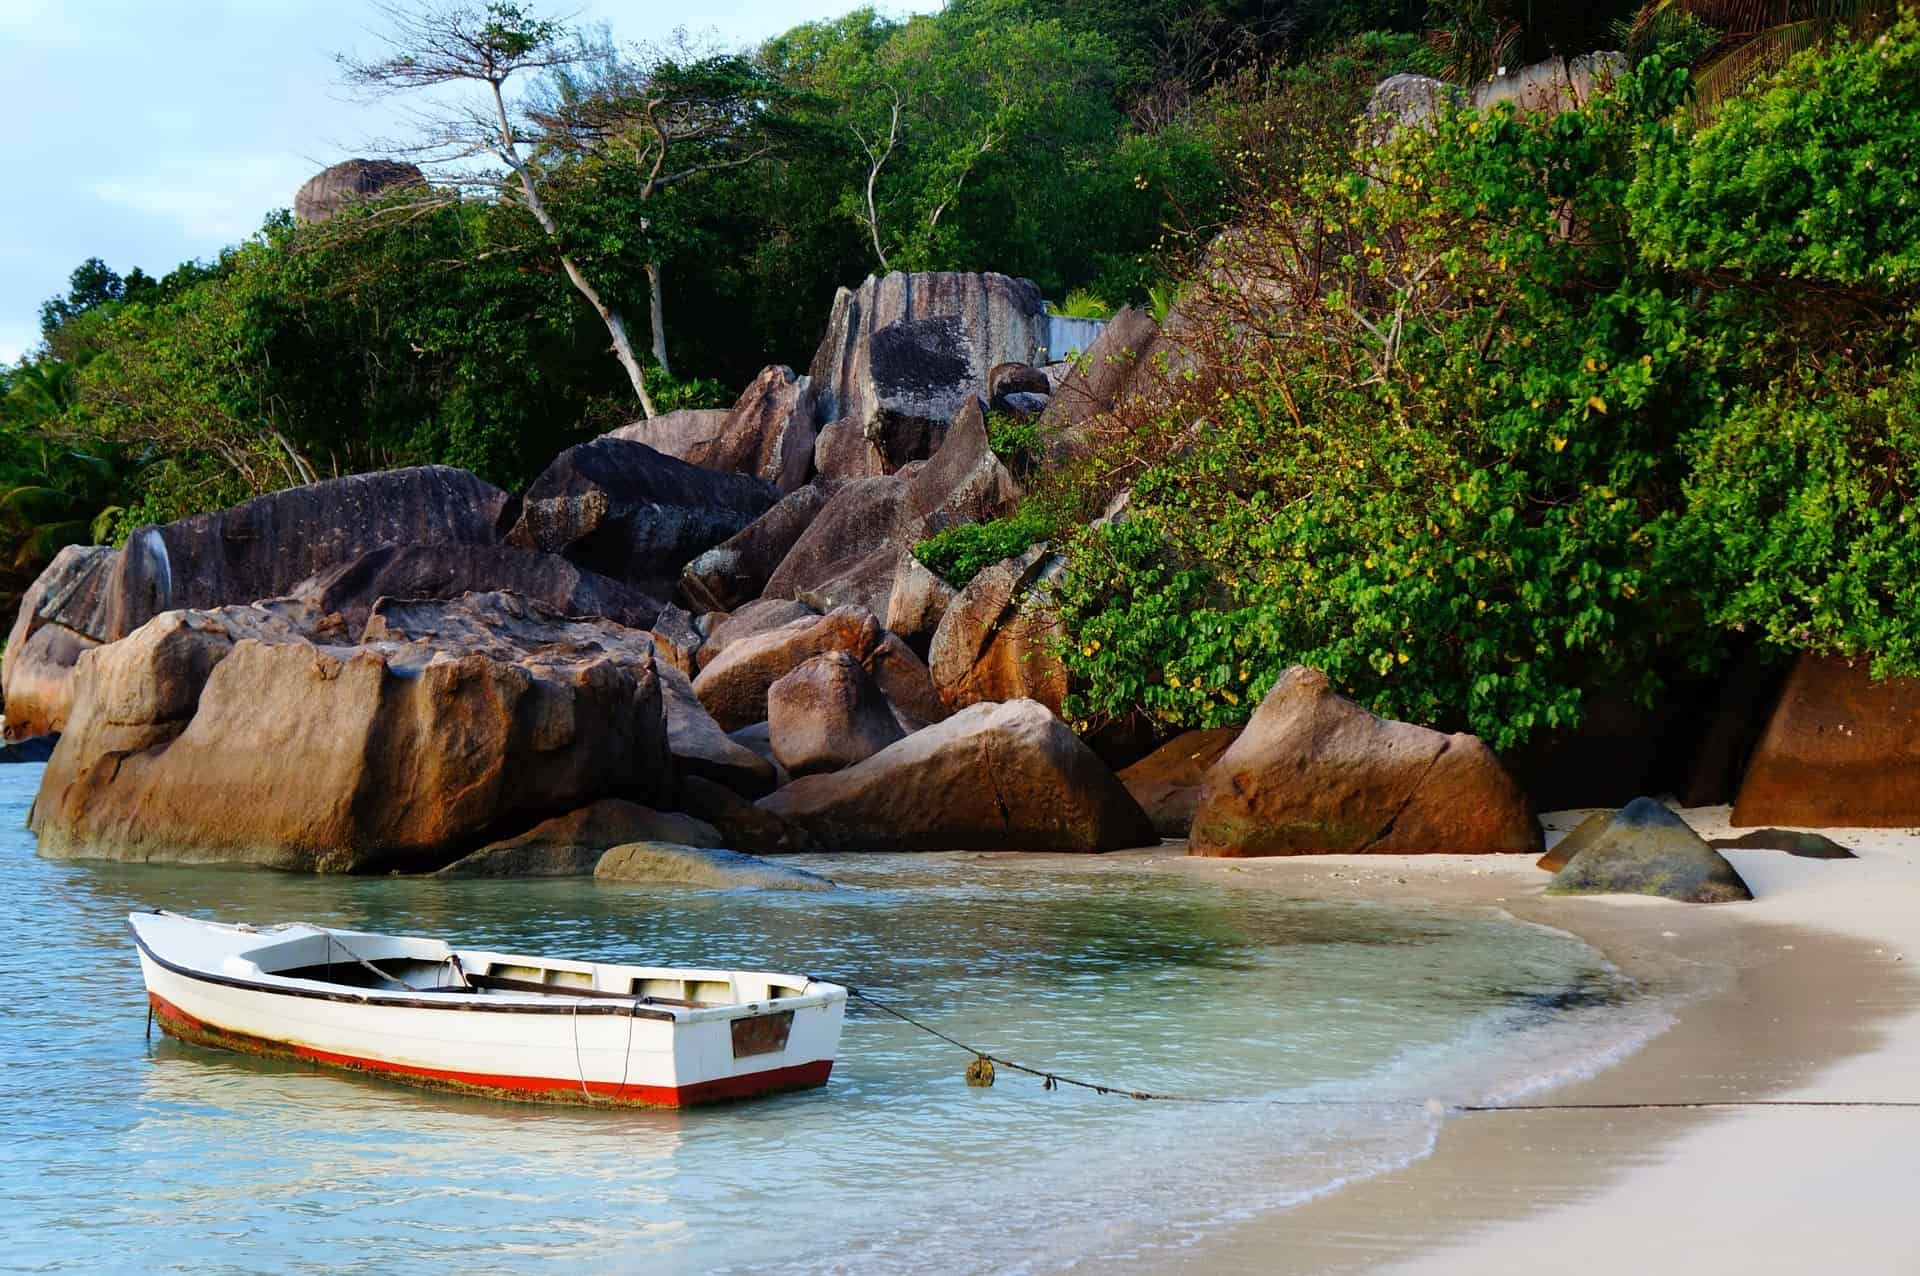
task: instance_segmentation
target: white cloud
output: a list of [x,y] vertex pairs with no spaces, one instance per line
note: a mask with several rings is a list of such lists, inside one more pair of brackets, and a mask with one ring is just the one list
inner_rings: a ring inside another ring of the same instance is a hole
[[256,232],[268,211],[290,206],[296,189],[315,169],[309,161],[280,153],[244,156],[214,157],[196,162],[193,173],[177,171],[102,179],[92,185],[93,194],[101,200],[168,223],[170,228],[192,240],[232,244]]

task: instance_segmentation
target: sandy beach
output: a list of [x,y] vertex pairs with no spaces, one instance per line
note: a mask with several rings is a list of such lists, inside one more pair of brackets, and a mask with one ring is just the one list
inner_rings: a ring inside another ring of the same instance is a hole
[[[1920,1262],[1898,1224],[1920,1165],[1920,1107],[1717,1107],[1535,1110],[1449,1116],[1430,1158],[1223,1234],[1172,1261],[1167,1270],[1221,1272],[1717,1272],[1916,1271]],[[1523,857],[1311,857],[1236,861],[1153,856],[1142,865],[1306,897],[1488,905],[1581,936],[1654,996],[1670,998],[1672,1026],[1621,1061],[1566,1060],[1565,1080],[1515,1099],[1526,1104],[1736,1104],[1747,1100],[1895,1103],[1920,1100],[1920,830],[1825,830],[1861,858],[1817,861],[1774,851],[1727,851],[1756,896],[1752,903],[1700,906],[1636,897],[1546,898],[1547,875]],[[1705,837],[1727,833],[1725,807],[1683,812]],[[1583,811],[1547,815],[1550,837],[1576,824]]]

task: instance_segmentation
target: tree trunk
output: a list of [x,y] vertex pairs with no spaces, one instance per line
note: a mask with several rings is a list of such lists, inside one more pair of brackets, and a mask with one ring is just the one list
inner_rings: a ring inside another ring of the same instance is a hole
[[652,331],[652,353],[662,374],[671,377],[665,338],[662,273],[658,262],[649,262],[646,267],[650,290],[650,319]]
[[[603,300],[568,254],[560,251],[559,259],[570,281],[594,309],[608,329],[615,354],[627,374],[646,418],[650,419],[658,415],[645,384],[643,370],[634,353],[623,316]],[[498,82],[492,84],[501,138],[498,155],[517,174],[529,210],[548,237],[558,245],[560,237],[557,224],[545,208],[530,174],[519,156],[517,144],[508,117]]]

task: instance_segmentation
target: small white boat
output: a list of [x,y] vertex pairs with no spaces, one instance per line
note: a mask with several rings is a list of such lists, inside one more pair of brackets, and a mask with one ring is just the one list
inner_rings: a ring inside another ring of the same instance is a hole
[[154,1017],[171,1036],[196,1043],[374,1073],[412,1084],[524,1100],[677,1107],[825,1085],[833,1065],[848,997],[846,988],[801,975],[616,965],[452,948],[442,940],[334,930],[303,923],[253,929],[154,910],[129,916]]

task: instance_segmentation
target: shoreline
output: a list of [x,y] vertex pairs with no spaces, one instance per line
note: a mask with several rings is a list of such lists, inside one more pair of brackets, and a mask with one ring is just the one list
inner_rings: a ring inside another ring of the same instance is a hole
[[[1901,1185],[1920,1171],[1920,1108],[1720,1107],[1450,1113],[1430,1155],[1277,1213],[1228,1226],[1184,1250],[1159,1250],[1136,1270],[1183,1273],[1592,1271],[1803,1272],[1849,1262],[1865,1270],[1897,1270],[1911,1258],[1898,1221],[1905,1206]],[[1861,858],[1820,861],[1769,851],[1724,851],[1756,895],[1751,904],[1691,905],[1635,896],[1545,897],[1549,876],[1527,856],[1319,856],[1237,860],[1186,857],[1179,843],[1102,858],[1118,870],[1185,873],[1238,889],[1284,891],[1294,898],[1499,909],[1519,921],[1568,932],[1594,948],[1671,1012],[1671,1024],[1617,1060],[1568,1060],[1568,1079],[1546,1078],[1517,1104],[1731,1103],[1759,1099],[1852,1102],[1920,1102],[1920,983],[1909,971],[1920,958],[1920,830],[1828,830]],[[1681,812],[1707,838],[1726,833],[1726,807]],[[1549,832],[1565,832],[1586,812],[1548,813]]]
[[[1287,1211],[1234,1227],[1160,1267],[1167,1271],[1433,1272],[1813,1271],[1849,1262],[1865,1270],[1897,1270],[1912,1257],[1900,1227],[1904,1183],[1920,1168],[1920,1109],[1719,1108],[1457,1114],[1445,1122],[1431,1156]],[[1819,862],[1772,851],[1726,851],[1757,897],[1751,904],[1689,905],[1638,897],[1548,898],[1532,857],[1392,857],[1328,857],[1266,875],[1262,887],[1391,900],[1395,891],[1433,902],[1487,904],[1578,936],[1643,985],[1679,995],[1671,1028],[1591,1075],[1526,1096],[1529,1103],[1636,1103],[1778,1099],[1901,1102],[1920,1098],[1920,987],[1904,958],[1920,952],[1920,833],[1908,830],[1829,830],[1861,858]],[[1725,807],[1682,812],[1708,838],[1727,832]],[[1556,831],[1577,824],[1581,812],[1547,816]]]

